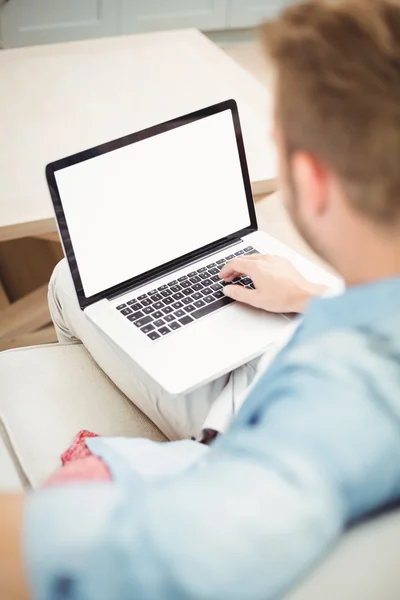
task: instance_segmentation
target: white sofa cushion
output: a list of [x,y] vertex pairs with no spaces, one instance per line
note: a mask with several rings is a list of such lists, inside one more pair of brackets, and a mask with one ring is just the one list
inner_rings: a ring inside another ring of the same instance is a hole
[[55,344],[7,351],[0,354],[0,421],[3,425],[4,441],[11,449],[28,481],[34,487],[40,485],[60,464],[60,455],[72,442],[79,430],[86,429],[102,435],[141,437],[162,441],[167,439],[150,420],[122,394],[98,367],[81,344],[65,345]]
[[13,462],[12,453],[0,434],[0,493],[7,492],[15,492],[23,490],[23,479],[20,474],[16,464]]

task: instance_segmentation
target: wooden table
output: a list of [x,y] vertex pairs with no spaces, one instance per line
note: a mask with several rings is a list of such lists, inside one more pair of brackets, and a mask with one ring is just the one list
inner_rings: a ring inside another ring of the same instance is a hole
[[269,138],[270,97],[268,91],[197,30],[175,31],[0,51],[0,240],[47,233],[56,231],[44,174],[44,167],[50,161],[231,97],[238,101],[254,192],[260,194],[273,189],[276,172],[274,150]]
[[[271,99],[267,90],[196,29],[165,32],[0,51],[0,241],[37,236],[52,240],[57,238],[52,208],[44,174],[45,165],[56,159],[208,105],[231,98],[238,101],[254,194],[267,193],[275,188],[276,170],[275,152],[271,137]],[[1,287],[2,262],[6,258],[0,254],[0,337],[32,332],[48,322],[44,284],[34,301],[44,309],[35,311],[41,315],[32,319],[26,318],[26,310],[36,314],[32,307],[32,296],[20,301],[18,306],[7,306],[7,289]]]

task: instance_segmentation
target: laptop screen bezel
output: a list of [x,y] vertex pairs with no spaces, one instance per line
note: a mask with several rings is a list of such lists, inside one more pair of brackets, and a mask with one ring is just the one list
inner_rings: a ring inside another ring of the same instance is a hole
[[[234,241],[257,230],[257,222],[242,133],[236,101],[231,99],[148,128],[53,162],[46,166],[46,177],[65,254],[69,264],[79,303],[82,310],[94,303],[105,298],[120,295],[129,290],[144,285],[150,281],[167,273],[183,267],[194,259],[198,260]],[[85,294],[62,203],[55,176],[55,172],[104,154],[188,124],[211,116],[227,110],[231,110],[246,197],[250,220],[250,225],[242,229],[187,254],[127,280],[88,297]]]

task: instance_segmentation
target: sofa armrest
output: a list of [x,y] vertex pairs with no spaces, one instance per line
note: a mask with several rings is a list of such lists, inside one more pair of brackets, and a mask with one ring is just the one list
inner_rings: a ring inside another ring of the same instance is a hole
[[400,598],[400,574],[399,561],[400,539],[400,508],[370,521],[354,529],[348,533],[329,556],[314,570],[312,574],[292,591],[284,600],[395,600]]

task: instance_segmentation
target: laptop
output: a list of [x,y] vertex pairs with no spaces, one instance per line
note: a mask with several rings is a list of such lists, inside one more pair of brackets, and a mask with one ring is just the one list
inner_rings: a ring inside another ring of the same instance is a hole
[[[173,397],[188,392],[260,355],[283,331],[289,323],[288,316],[271,314],[239,304],[224,296],[219,273],[222,267],[234,257],[270,252],[285,253],[285,248],[266,234],[258,231],[257,223],[237,106],[235,100],[228,100],[51,163],[45,170],[60,234],[81,309],[89,320],[132,360],[132,368],[143,378],[160,386]],[[252,288],[254,283],[247,277],[241,277],[234,284]]]

